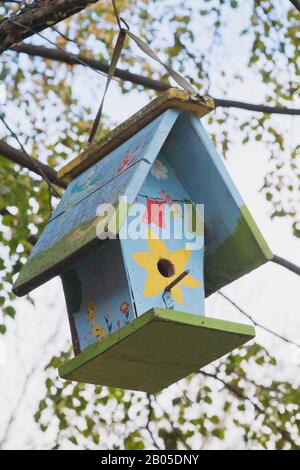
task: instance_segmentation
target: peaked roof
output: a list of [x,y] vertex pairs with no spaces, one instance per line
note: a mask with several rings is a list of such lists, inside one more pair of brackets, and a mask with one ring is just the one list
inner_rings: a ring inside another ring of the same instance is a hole
[[115,206],[119,204],[119,198],[126,197],[129,204],[133,203],[161,148],[181,111],[169,109],[122,144],[108,155],[83,172],[69,184],[58,206],[52,215],[22,270],[14,286],[14,292],[18,295],[24,295],[53,277],[62,272],[76,260],[81,253],[95,243],[99,242],[96,233],[96,227],[99,222],[96,212],[99,205],[109,203]]
[[186,91],[175,88],[171,88],[160,95],[121,124],[94,144],[86,148],[76,157],[58,171],[58,178],[66,184],[71,181],[88,168],[119,146],[123,142],[139,132],[143,128],[168,109],[179,109],[189,111],[195,114],[200,118],[204,116],[214,109],[214,100],[209,96],[192,95]]
[[18,295],[23,295],[65,270],[99,241],[96,235],[96,229],[99,219],[96,214],[97,207],[101,204],[110,203],[117,206],[120,197],[126,196],[129,204],[133,203],[162,147],[164,155],[169,159],[181,181],[188,191],[195,203],[205,204],[205,273],[206,293],[210,294],[262,264],[272,257],[271,253],[228,173],[221,158],[217,153],[199,119],[193,113],[177,109],[169,109],[116,148],[108,155],[84,171],[69,184],[60,203],[49,221],[15,283],[14,292]]

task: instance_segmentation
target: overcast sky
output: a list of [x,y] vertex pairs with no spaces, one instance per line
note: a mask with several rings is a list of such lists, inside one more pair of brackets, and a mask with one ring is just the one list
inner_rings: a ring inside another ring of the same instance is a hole
[[[0,438],[5,429],[10,412],[17,404],[26,373],[33,367],[37,369],[26,390],[26,394],[18,410],[16,422],[12,426],[5,447],[10,448],[18,448],[29,447],[47,445],[49,438],[37,431],[32,419],[36,404],[43,394],[43,367],[53,354],[58,354],[66,345],[69,335],[62,289],[57,278],[41,287],[32,295],[36,301],[35,307],[23,300],[17,300],[18,311],[16,322],[9,322],[9,333],[1,339],[0,348],[0,401]],[[229,286],[224,291],[256,318],[256,320],[300,343],[300,278],[275,264],[269,263]],[[229,157],[225,163],[244,199],[273,252],[300,265],[300,241],[292,236],[288,220],[270,220],[271,207],[259,191],[268,168],[267,161],[268,156],[262,144],[257,143],[245,146],[235,144],[229,153]],[[228,35],[226,47],[230,52],[230,61],[245,78],[244,84],[237,81],[228,96],[232,98],[246,101],[261,102],[262,89],[253,76],[247,71],[245,63],[245,44],[237,42],[234,34]],[[257,341],[267,345],[272,353],[279,358],[278,374],[283,378],[295,379],[295,370],[299,371],[300,356],[292,346],[284,344],[258,329],[257,334]],[[115,122],[121,122],[145,104],[148,98],[135,92],[122,96],[114,83],[109,92],[105,107],[106,114]],[[246,320],[215,294],[206,302],[207,315],[239,321]],[[283,133],[296,143],[299,138],[297,117],[281,116],[273,119],[279,122]],[[78,84],[75,92],[84,99],[91,99],[91,94],[79,86],[83,72],[81,68],[78,77]],[[237,135],[228,128],[230,138],[237,143]],[[99,97],[103,82],[101,78],[97,77]],[[235,114],[244,118],[246,112],[234,110]],[[49,344],[49,339],[57,329],[56,339]],[[216,87],[210,91],[220,96]]]

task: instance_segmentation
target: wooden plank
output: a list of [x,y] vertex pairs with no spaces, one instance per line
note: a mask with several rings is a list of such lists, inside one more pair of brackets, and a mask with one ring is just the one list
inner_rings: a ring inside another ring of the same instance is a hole
[[69,183],[71,181],[84,171],[120,145],[147,125],[168,109],[184,109],[196,114],[201,118],[214,109],[214,102],[212,98],[208,96],[193,96],[189,93],[185,91],[173,88],[166,91],[135,114],[134,115],[96,143],[88,147],[74,159],[58,171],[58,178],[65,183]]
[[[99,221],[94,213],[100,203],[108,203],[116,204],[120,196],[127,196],[129,205],[133,202],[141,188],[154,161],[161,148],[167,159],[195,203],[205,204],[205,282],[207,295],[256,268],[272,258],[272,254],[244,203],[229,175],[220,157],[211,143],[200,121],[190,113],[168,110],[163,116],[151,141],[138,156],[139,160],[101,186],[97,187],[97,180],[91,193],[90,184],[84,187],[79,199],[68,203],[68,189],[64,200],[57,210],[34,249],[28,262],[23,269],[14,287],[14,293],[22,295],[63,271],[80,256],[81,251],[88,250],[93,243],[100,243],[96,236],[96,226]],[[123,150],[130,147],[130,140],[124,143]],[[85,177],[89,179],[91,170],[87,170]],[[116,161],[120,162],[119,148]],[[141,139],[146,137],[143,130]],[[107,164],[99,162],[99,166]]]
[[[136,201],[138,205],[138,215],[136,205],[129,210],[127,222],[120,232],[120,241],[133,297],[138,316],[152,308],[166,308],[166,300],[164,289],[185,270],[189,270],[189,275],[175,288],[171,291],[169,302],[175,309],[194,314],[204,315],[204,287],[203,270],[204,248],[204,235],[203,226],[199,227],[201,233],[192,233],[190,220],[192,209],[188,211],[187,204],[193,202],[189,193],[183,186],[171,166],[160,153],[140,190]],[[170,262],[174,273],[168,277],[162,275],[159,270],[158,265],[161,258],[161,246],[165,252],[164,258],[166,262]],[[149,246],[147,238],[148,230],[159,238],[160,242],[156,250],[155,243]],[[141,234],[137,237],[127,236],[132,224]],[[145,266],[138,263],[138,259],[143,260],[151,259],[150,263]]]
[[88,250],[95,244],[103,243],[97,237],[96,228],[102,217],[96,216],[96,211],[99,205],[109,203],[117,207],[119,203],[119,198],[127,195],[127,191],[131,186],[130,184],[135,175],[142,171],[146,175],[149,170],[149,164],[143,161],[133,166],[125,172],[85,199],[78,204],[63,213],[47,224],[42,234],[32,252],[27,262],[22,269],[14,286],[14,292],[18,295],[25,295],[26,293],[67,269],[80,255],[81,251]]
[[94,192],[98,190],[123,173],[130,168],[143,160],[152,163],[168,135],[171,129],[179,115],[181,111],[169,110],[143,128],[139,132],[123,143],[108,155],[86,170],[70,183],[61,200],[59,205],[53,214],[50,220],[52,220],[65,211],[71,208]]
[[[23,268],[14,286],[14,292],[18,295],[23,295],[63,271],[80,256],[80,250],[89,250],[94,243],[98,243],[96,228],[100,218],[96,216],[97,207],[101,204],[111,204],[117,207],[120,198],[126,196],[129,205],[133,202],[150,169],[150,165],[155,159],[181,111],[167,110],[163,115],[143,129],[135,136],[125,142],[110,155],[95,166],[79,176],[77,180],[69,185],[61,201],[34,248],[27,263]],[[133,159],[132,163],[128,162],[127,157],[129,152]]]
[[59,370],[60,376],[64,379],[128,389],[155,393],[228,353],[255,337],[255,329],[251,326],[183,313],[171,310],[153,309],[130,323],[99,343],[91,345],[75,358],[62,366]]
[[[93,250],[89,255],[82,258],[69,269],[62,274],[62,278],[69,316],[72,324],[74,322],[81,351],[91,344],[101,340],[131,321],[135,318],[135,313],[131,298],[119,240],[113,240]],[[78,355],[78,350],[73,352]]]

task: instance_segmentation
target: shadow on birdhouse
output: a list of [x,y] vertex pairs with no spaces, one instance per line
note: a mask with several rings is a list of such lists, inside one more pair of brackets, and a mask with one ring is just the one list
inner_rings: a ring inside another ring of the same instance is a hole
[[61,367],[60,374],[65,379],[149,392],[157,392],[247,342],[256,335],[252,326],[204,317],[204,298],[266,262],[272,255],[210,140],[199,119],[213,109],[213,101],[209,98],[192,97],[185,92],[173,89],[162,95],[97,143],[90,147],[59,171],[59,177],[69,185],[17,280],[13,290],[18,295],[23,295],[57,275],[61,276],[67,305],[75,357]]

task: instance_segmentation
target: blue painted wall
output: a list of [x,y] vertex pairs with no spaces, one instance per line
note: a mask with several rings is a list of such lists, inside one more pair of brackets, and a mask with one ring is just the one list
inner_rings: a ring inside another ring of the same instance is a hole
[[119,240],[111,240],[99,249],[84,257],[76,264],[72,268],[72,276],[68,276],[64,275],[64,287],[69,315],[73,315],[81,349],[82,350],[91,344],[102,339],[123,326],[135,318],[134,310],[132,306]]
[[[132,204],[129,215],[120,232],[120,241],[108,241],[99,249],[84,257],[71,268],[77,279],[75,285],[80,285],[80,296],[74,297],[74,281],[63,279],[69,313],[74,319],[81,349],[115,331],[126,323],[143,314],[153,307],[170,308],[189,313],[204,315],[204,214],[205,218],[205,256],[214,254],[234,233],[243,216],[241,209],[244,204],[222,161],[210,141],[200,121],[189,113],[169,110],[105,158],[74,180],[69,186],[60,205],[47,226],[33,254],[50,247],[66,233],[70,233],[81,224],[94,220],[97,206],[101,203],[116,203],[121,196],[126,196],[128,203]],[[191,227],[192,208],[195,203],[204,205],[204,210],[198,212],[198,230],[195,234]],[[186,269],[188,274],[168,295],[163,294],[167,285]],[[159,266],[161,259],[171,261],[173,272],[167,276],[163,274]],[[244,265],[233,271],[232,280],[238,277],[240,272],[248,271],[249,262],[247,258]],[[246,240],[250,248],[256,243],[256,236],[249,227]],[[223,268],[230,273],[235,259]],[[264,260],[257,257],[253,264],[261,265]],[[237,252],[240,256],[240,246],[235,240],[233,246],[237,246]],[[152,241],[147,240],[148,234],[157,239]],[[219,256],[215,262],[219,266]],[[127,235],[134,226],[133,232]],[[244,244],[242,250],[247,248]]]
[[240,207],[244,205],[243,201],[224,165],[220,156],[212,144],[200,120],[189,113],[183,113],[176,123],[163,149],[167,159],[180,177],[183,184],[189,191],[194,201],[205,205],[205,227],[207,236],[205,241],[207,254],[213,253],[234,232],[241,217]]
[[[122,228],[120,233],[121,243],[129,280],[138,317],[153,307],[165,308],[172,306],[177,310],[190,313],[204,315],[203,260],[204,249],[203,244],[203,217],[198,235],[191,232],[192,198],[176,176],[174,171],[161,152],[151,169],[151,170],[136,199],[137,204],[130,210],[127,222]],[[169,277],[165,277],[161,274],[157,265],[160,259],[178,260],[174,265],[175,274]],[[170,296],[163,295],[165,287],[175,278],[185,270],[189,270],[190,274],[173,289]],[[134,240],[127,238],[127,233],[131,227],[132,223],[135,228],[139,219],[138,230],[141,236]],[[149,229],[153,235],[160,239],[162,244],[149,244],[146,238]],[[184,214],[185,207],[190,210]],[[147,266],[143,264],[146,259]],[[186,259],[186,263],[180,261]]]
[[30,259],[53,246],[62,238],[80,225],[96,218],[96,210],[99,204],[109,203],[115,204],[119,197],[126,196],[129,202],[133,201],[140,186],[146,178],[150,166],[156,157],[181,111],[168,110],[135,135],[123,143],[116,149],[80,175],[69,184],[59,204],[30,255]]

